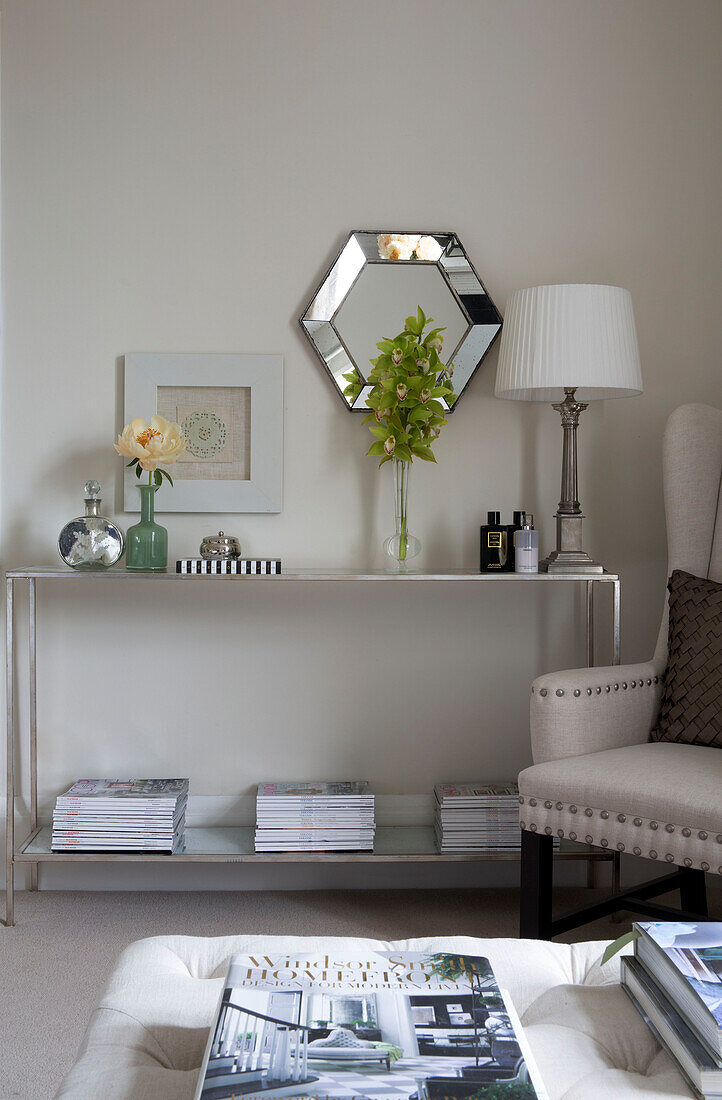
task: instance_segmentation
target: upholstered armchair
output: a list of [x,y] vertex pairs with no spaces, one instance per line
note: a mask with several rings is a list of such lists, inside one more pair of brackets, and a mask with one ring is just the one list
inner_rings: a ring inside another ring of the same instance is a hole
[[[654,656],[650,661],[632,665],[569,670],[538,677],[531,689],[531,736],[534,764],[519,775],[522,858],[521,936],[546,939],[620,909],[665,919],[680,913],[648,900],[675,888],[680,890],[682,912],[698,917],[706,915],[705,873],[722,874],[722,751],[716,746],[649,740],[660,709],[666,669],[669,607],[667,600]],[[668,421],[663,444],[663,475],[668,538],[669,576],[675,568],[712,581],[722,581],[722,411],[701,404],[678,407]],[[556,920],[552,920],[552,849],[554,836],[596,845],[667,865],[668,874]]]

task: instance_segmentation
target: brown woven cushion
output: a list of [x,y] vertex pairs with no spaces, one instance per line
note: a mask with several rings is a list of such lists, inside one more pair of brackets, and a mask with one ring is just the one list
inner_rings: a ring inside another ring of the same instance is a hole
[[680,742],[722,748],[722,585],[676,569],[669,579],[669,652],[661,707],[657,727],[651,734],[651,740]]

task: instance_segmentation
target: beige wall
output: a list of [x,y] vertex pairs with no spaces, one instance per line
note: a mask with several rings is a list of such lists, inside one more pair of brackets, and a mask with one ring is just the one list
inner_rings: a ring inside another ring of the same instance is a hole
[[[659,464],[661,432],[668,413],[682,401],[720,402],[720,41],[722,6],[717,0],[302,0],[11,0],[2,3],[3,565],[56,563],[56,532],[79,509],[85,478],[97,476],[122,526],[134,521],[120,512],[121,464],[111,447],[119,412],[120,357],[127,351],[272,351],[286,358],[285,507],[280,516],[168,516],[171,558],[194,552],[201,536],[221,526],[239,535],[248,554],[279,555],[287,565],[377,566],[391,523],[391,477],[363,455],[369,441],[358,417],[345,414],[299,330],[297,316],[347,230],[392,225],[456,229],[501,309],[512,289],[542,282],[611,282],[631,289],[638,325],[646,393],[640,398],[596,405],[583,418],[580,461],[588,549],[622,572],[624,657],[643,658],[653,647],[666,572]],[[582,593],[502,589],[278,586],[234,591],[157,586],[100,592],[49,583],[41,586],[39,706],[43,796],[85,773],[189,774],[197,795],[248,795],[259,777],[367,775],[384,795],[427,795],[434,781],[453,776],[508,777],[529,760],[526,692],[534,674],[582,661]],[[552,409],[494,400],[495,350],[478,373],[438,445],[438,467],[414,467],[412,526],[425,545],[421,566],[475,568],[480,521],[488,508],[534,510],[548,549],[558,491],[561,432]],[[600,615],[598,642],[607,660],[607,617]]]

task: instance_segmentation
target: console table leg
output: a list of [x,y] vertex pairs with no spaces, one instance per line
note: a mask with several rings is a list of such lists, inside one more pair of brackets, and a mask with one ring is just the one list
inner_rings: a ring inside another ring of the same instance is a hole
[[587,580],[586,620],[587,644],[587,667],[594,667],[595,654],[594,639],[594,580]]
[[[613,853],[612,874],[612,894],[615,895],[621,893],[621,854],[618,850]],[[612,914],[612,923],[621,923],[623,919],[623,914],[621,910]]]
[[[36,664],[36,580],[32,577],[29,582],[29,717],[30,739],[30,830],[34,833],[38,823],[37,769],[37,687]],[[39,868],[37,863],[33,863],[30,868],[30,890],[38,890],[38,876]]]
[[11,926],[15,924],[14,913],[14,799],[15,795],[14,778],[14,703],[13,604],[14,589],[12,580],[7,580],[6,616],[6,746],[7,756],[6,791],[6,925]]
[[621,661],[621,584],[619,580],[615,580],[613,586],[613,665],[619,665]]
[[586,885],[587,889],[595,889],[597,884],[596,865],[597,867],[596,861],[587,859],[586,863],[587,871]]

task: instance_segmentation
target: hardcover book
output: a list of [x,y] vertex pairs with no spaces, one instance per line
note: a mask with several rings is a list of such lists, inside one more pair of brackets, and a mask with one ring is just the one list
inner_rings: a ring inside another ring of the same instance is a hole
[[663,991],[636,958],[621,958],[622,986],[628,994],[647,1024],[660,1042],[674,1058],[682,1072],[698,1094],[706,1100],[719,1100],[722,1096],[722,1061],[713,1058]]
[[718,1059],[722,1058],[722,922],[638,922],[634,926],[641,934],[635,943],[635,954],[714,1057]]
[[329,949],[302,956],[273,953],[233,957],[209,1037],[194,1100],[273,1096],[437,1100],[460,1100],[504,1097],[508,1100],[548,1100],[512,1004],[499,988],[487,958],[441,953],[365,951],[361,954],[336,953],[330,944]]

